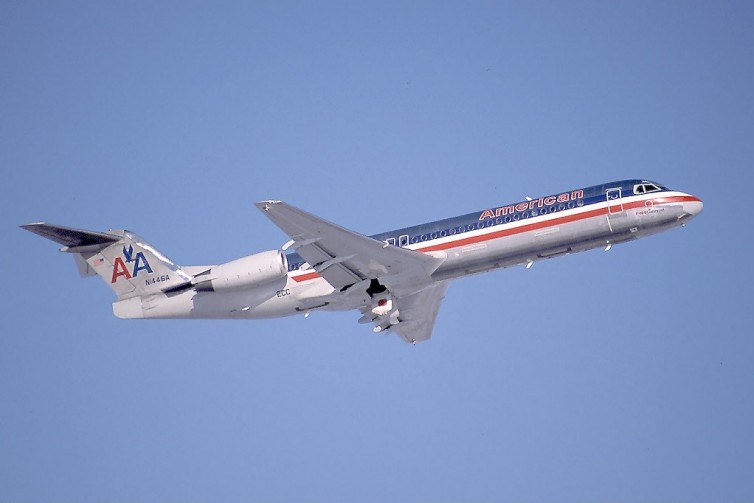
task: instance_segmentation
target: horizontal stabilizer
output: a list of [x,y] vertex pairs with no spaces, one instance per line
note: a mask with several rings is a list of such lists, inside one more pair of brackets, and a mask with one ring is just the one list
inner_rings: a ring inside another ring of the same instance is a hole
[[62,226],[53,225],[45,223],[31,223],[33,224],[21,225],[22,228],[70,248],[86,246],[93,246],[100,245],[107,246],[113,243],[120,241],[122,237],[104,233],[78,229]]
[[73,254],[79,273],[83,277],[98,275],[118,296],[119,300],[135,297],[141,297],[161,293],[165,290],[172,293],[191,281],[191,276],[144,240],[134,233],[126,230],[110,230],[106,233],[54,225],[39,222],[20,226],[23,228],[64,246],[59,251]]

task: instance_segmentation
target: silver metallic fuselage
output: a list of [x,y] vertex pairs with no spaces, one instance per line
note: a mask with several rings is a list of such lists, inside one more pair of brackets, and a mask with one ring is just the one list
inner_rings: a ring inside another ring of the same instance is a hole
[[[555,201],[555,196],[498,208],[497,212],[489,210],[481,213],[476,223],[457,225],[432,231],[430,224],[372,236],[391,245],[431,254],[442,259],[442,264],[432,274],[432,279],[442,281],[511,266],[528,265],[536,261],[600,247],[609,249],[612,245],[640,238],[683,224],[702,210],[703,202],[690,194],[667,190],[644,194],[630,193],[625,186],[614,189],[604,189],[604,198],[595,197],[547,205],[542,202]],[[133,314],[132,310],[140,310],[144,318],[269,318],[303,313],[318,309],[343,310],[358,308],[360,304],[337,291],[307,264],[293,263],[287,275],[275,290],[275,295],[253,290],[223,293],[188,290],[172,296],[127,300],[114,304],[115,313]],[[526,207],[524,211],[506,212],[505,208],[519,209]],[[129,302],[133,305],[117,306]]]

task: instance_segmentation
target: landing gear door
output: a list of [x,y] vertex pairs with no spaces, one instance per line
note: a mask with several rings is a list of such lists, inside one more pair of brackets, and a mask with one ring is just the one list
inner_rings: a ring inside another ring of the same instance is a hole
[[627,219],[622,200],[622,191],[620,187],[616,188],[610,188],[606,190],[607,209],[608,209],[607,219],[611,232],[616,232],[615,226],[619,226],[619,224]]

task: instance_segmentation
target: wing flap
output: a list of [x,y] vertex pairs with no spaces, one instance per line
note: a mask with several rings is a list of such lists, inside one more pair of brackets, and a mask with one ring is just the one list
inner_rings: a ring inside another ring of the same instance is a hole
[[[316,243],[311,243],[300,247],[298,253],[321,275],[323,275],[328,282],[337,288],[353,284],[364,279],[343,264],[346,260],[347,255],[339,257],[326,251]],[[343,285],[338,287],[334,285]]]

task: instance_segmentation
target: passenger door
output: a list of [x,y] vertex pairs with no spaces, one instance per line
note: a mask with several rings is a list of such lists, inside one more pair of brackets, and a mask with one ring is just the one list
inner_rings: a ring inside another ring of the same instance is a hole
[[605,193],[607,202],[607,219],[611,232],[616,232],[618,227],[619,227],[627,221],[627,216],[623,205],[622,196],[622,189],[618,187],[606,189]]

